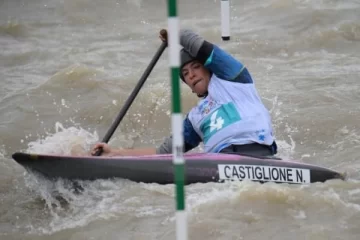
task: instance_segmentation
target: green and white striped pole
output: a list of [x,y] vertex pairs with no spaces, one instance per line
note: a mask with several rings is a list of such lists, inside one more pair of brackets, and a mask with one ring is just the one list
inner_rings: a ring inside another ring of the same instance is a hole
[[171,73],[172,85],[172,122],[173,144],[173,155],[174,171],[176,187],[176,240],[187,240],[187,223],[185,207],[184,170],[185,161],[183,155],[183,122],[181,110],[180,85],[179,72],[180,61],[179,37],[179,22],[177,16],[177,0],[168,0],[168,38],[169,54]]

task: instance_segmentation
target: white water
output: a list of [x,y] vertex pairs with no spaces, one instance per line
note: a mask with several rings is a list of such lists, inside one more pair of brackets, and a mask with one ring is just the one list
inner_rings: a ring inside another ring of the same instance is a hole
[[[167,26],[166,7],[163,1],[56,1],[1,1],[0,6],[0,74],[3,86],[0,90],[0,239],[175,239],[174,190],[173,185],[139,184],[124,180],[105,180],[78,182],[84,189],[81,195],[75,192],[68,181],[51,182],[27,172],[10,157],[15,151],[62,154],[77,154],[88,150],[92,144],[102,138],[159,46],[158,31]],[[219,184],[194,184],[186,188],[190,239],[359,239],[360,209],[360,154],[360,122],[359,53],[360,45],[359,4],[355,1],[231,1],[231,42],[221,42],[220,15],[220,1],[178,1],[182,27],[190,27],[211,41],[226,49],[246,64],[256,82],[259,92],[272,115],[280,156],[331,168],[348,174],[350,181],[334,181],[302,186],[266,184],[262,185],[250,182]],[[170,91],[167,52],[160,60],[111,140],[112,146],[141,147],[158,145],[170,132]],[[182,85],[183,112],[188,111],[198,100],[186,86]]]

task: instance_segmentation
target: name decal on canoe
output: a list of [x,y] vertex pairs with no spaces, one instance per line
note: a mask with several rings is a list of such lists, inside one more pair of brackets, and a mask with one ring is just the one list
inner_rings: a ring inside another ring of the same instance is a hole
[[218,167],[219,176],[219,180],[243,180],[266,181],[278,182],[291,183],[310,183],[310,170],[308,169],[295,168],[281,167],[270,166],[248,165],[239,165],[223,164],[219,164]]

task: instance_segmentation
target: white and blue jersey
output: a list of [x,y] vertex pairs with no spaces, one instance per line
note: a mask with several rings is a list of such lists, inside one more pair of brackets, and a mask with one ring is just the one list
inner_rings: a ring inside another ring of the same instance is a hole
[[218,152],[230,145],[239,145],[257,143],[270,146],[274,141],[272,133],[271,119],[268,111],[263,104],[256,90],[252,79],[249,73],[243,64],[221,49],[214,45],[210,55],[203,65],[213,73],[209,83],[208,92],[207,96],[199,102],[197,106],[192,109],[186,117],[184,121],[184,140],[189,149],[198,146],[200,142],[204,143],[205,152]]

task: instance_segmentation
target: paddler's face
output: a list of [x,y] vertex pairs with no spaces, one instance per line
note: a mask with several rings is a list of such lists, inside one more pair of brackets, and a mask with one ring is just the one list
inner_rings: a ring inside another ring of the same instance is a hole
[[205,94],[208,90],[208,87],[210,79],[210,72],[204,66],[204,65],[197,61],[193,61],[183,66],[185,67],[181,69],[184,79],[185,83],[191,88],[193,92],[200,96]]

